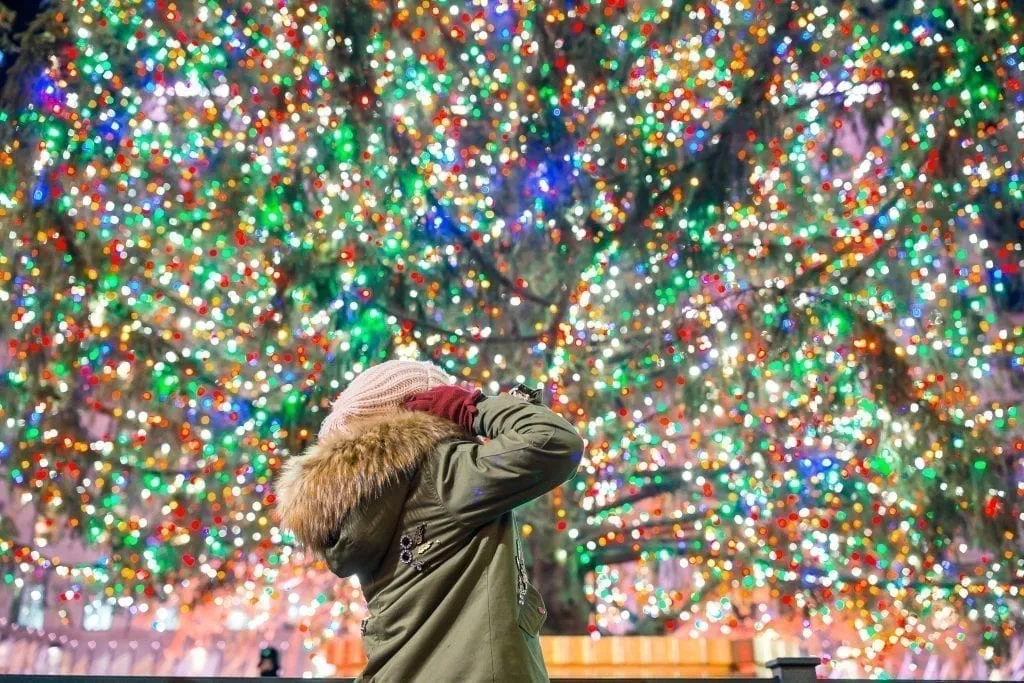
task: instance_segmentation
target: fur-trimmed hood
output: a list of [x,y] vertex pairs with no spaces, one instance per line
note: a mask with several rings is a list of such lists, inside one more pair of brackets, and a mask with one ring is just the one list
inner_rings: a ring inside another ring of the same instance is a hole
[[340,576],[367,573],[376,568],[392,537],[409,487],[409,479],[423,460],[443,441],[473,438],[454,423],[425,413],[404,411],[394,414],[351,422],[349,435],[330,438],[309,448],[304,454],[287,459],[275,484],[277,513],[284,527],[291,530],[300,543],[326,558],[331,569]]

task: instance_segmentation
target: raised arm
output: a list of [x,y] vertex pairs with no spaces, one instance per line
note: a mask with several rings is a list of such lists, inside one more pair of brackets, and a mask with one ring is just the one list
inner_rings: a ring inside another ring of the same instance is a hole
[[503,395],[477,400],[471,423],[467,416],[461,422],[471,425],[473,431],[489,440],[485,443],[457,442],[445,446],[429,464],[438,495],[451,514],[466,526],[479,526],[557,487],[575,474],[584,448],[583,440],[571,424],[549,409],[518,398]]

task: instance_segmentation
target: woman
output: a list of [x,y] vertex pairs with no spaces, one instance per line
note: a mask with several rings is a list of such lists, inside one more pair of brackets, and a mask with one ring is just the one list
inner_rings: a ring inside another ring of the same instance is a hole
[[528,581],[512,510],[556,487],[575,474],[583,449],[582,439],[569,423],[536,402],[509,395],[492,397],[453,385],[455,380],[430,363],[391,360],[361,373],[338,398],[312,449],[286,462],[277,487],[279,515],[300,542],[323,556],[338,577],[358,576],[370,613],[361,628],[368,661],[362,681],[547,681],[538,635],[547,613],[540,595]]

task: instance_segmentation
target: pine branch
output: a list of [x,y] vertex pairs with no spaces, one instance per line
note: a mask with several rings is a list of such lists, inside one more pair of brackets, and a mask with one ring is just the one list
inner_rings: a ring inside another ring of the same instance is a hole
[[597,542],[602,539],[607,539],[611,536],[630,536],[634,530],[644,532],[651,530],[672,529],[684,526],[689,530],[693,527],[694,523],[703,521],[707,518],[704,512],[673,517],[660,517],[648,519],[622,526],[617,526],[606,522],[598,526],[592,527],[591,533],[577,538],[577,546],[585,546],[590,542]]
[[[550,306],[552,302],[531,292],[508,279],[477,246],[471,236],[469,235],[449,217],[446,209],[437,198],[433,191],[428,189],[425,192],[429,205],[443,216],[447,222],[454,226],[452,235],[463,250],[472,257],[483,271],[495,282],[523,299],[546,306]],[[396,131],[394,134],[401,160],[412,169],[417,167],[412,161],[410,151],[411,143]]]
[[[676,467],[667,467],[655,471],[635,474],[634,478],[642,479],[643,483],[638,486],[634,484],[629,487],[632,491],[625,495],[617,497],[611,502],[599,507],[584,510],[588,515],[595,516],[606,514],[623,507],[657,495],[678,490],[684,474],[693,472],[684,468]],[[656,477],[663,481],[653,481]]]

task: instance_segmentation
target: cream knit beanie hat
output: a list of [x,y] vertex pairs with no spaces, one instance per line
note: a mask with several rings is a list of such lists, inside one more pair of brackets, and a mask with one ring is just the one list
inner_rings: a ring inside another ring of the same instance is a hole
[[389,413],[399,408],[406,397],[438,386],[454,384],[456,379],[430,362],[406,360],[391,360],[369,368],[358,375],[334,401],[331,412],[322,424],[318,436],[320,443],[328,438],[350,436],[349,421],[355,418],[369,417]]

